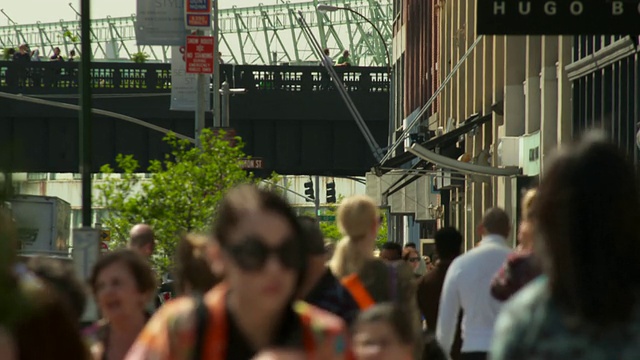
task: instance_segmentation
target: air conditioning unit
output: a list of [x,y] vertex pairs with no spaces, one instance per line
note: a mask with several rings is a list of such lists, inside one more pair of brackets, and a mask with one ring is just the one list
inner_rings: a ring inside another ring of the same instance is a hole
[[506,167],[509,166],[516,166],[520,167],[520,137],[504,137],[499,139],[497,154],[498,158],[498,165]]
[[536,131],[536,132],[522,136],[520,144],[521,153],[520,160],[520,165],[523,175],[532,176],[540,175],[540,161],[541,157],[540,140],[540,131]]

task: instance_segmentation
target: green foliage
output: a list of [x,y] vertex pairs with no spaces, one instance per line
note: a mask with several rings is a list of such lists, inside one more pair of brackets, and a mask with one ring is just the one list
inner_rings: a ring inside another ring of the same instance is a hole
[[[254,181],[253,175],[242,169],[242,159],[246,157],[243,151],[243,144],[240,138],[235,138],[235,146],[231,145],[223,130],[217,134],[205,129],[201,136],[202,148],[197,148],[187,141],[178,139],[174,134],[166,135],[165,140],[173,150],[163,161],[153,160],[147,171],[153,175],[148,181],[142,181],[138,162],[130,155],[117,155],[116,162],[122,173],[120,180],[108,175],[104,184],[97,186],[98,194],[97,204],[104,207],[108,213],[103,225],[111,231],[112,241],[119,246],[125,246],[129,230],[134,224],[143,222],[152,225],[156,234],[156,255],[154,260],[156,267],[164,271],[171,267],[179,232],[207,231],[215,212],[216,206],[228,189],[238,184]],[[115,170],[105,164],[100,170],[106,174],[112,174]]]
[[11,57],[10,52],[11,48],[3,48],[2,55],[2,60],[10,60]]
[[145,63],[149,57],[149,55],[143,52],[139,52],[132,54],[132,59],[134,63]]
[[68,38],[71,42],[76,43],[79,41],[79,37],[78,36],[73,34],[70,30],[65,30],[63,34],[64,39],[65,38]]
[[[320,227],[325,238],[336,242],[342,238],[342,235],[339,230],[336,221],[332,222],[320,222]],[[382,217],[383,215],[382,223],[377,235],[376,244],[378,248],[387,241],[388,234],[387,233],[387,220],[386,213],[381,212]],[[331,204],[328,209],[324,210],[324,215],[336,215],[337,208],[344,198],[343,196],[339,196],[337,200],[337,204]]]

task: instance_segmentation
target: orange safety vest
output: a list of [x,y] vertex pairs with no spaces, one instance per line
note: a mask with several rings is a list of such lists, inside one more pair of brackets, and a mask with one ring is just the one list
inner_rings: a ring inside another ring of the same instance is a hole
[[349,292],[358,305],[361,310],[365,310],[372,306],[376,303],[362,282],[357,273],[356,273],[346,276],[341,279],[342,284]]
[[[219,360],[223,360],[227,358],[228,333],[228,328],[225,296],[228,290],[224,284],[217,287],[206,295],[203,300],[209,312],[206,327],[203,335],[205,340],[201,352],[203,359]],[[315,340],[313,332],[311,328],[311,318],[305,314],[299,314],[303,328],[303,337],[304,349],[307,354],[312,354],[315,350]]]

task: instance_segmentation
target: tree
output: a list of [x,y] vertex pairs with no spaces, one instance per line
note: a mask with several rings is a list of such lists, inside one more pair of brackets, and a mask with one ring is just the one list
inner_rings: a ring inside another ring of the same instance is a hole
[[132,58],[131,58],[134,63],[145,63],[149,57],[149,55],[143,52],[137,52],[133,54],[132,53]]
[[[320,227],[323,234],[326,239],[336,242],[342,238],[342,235],[339,230],[336,221],[320,221]],[[378,248],[387,241],[387,226],[386,213],[382,213],[382,223],[377,235],[376,244]],[[342,195],[338,199],[337,204],[331,204],[325,212],[324,215],[329,216],[336,216],[337,208],[344,198]]]
[[[98,194],[97,204],[104,207],[108,212],[103,222],[105,227],[111,230],[113,240],[117,246],[124,246],[128,237],[128,232],[134,224],[143,222],[151,225],[154,229],[157,239],[154,262],[161,271],[167,271],[171,266],[178,239],[177,235],[183,232],[206,232],[215,213],[216,206],[228,189],[238,184],[255,181],[252,174],[242,169],[243,159],[247,158],[243,151],[243,144],[240,138],[230,139],[222,129],[218,134],[205,129],[201,136],[202,148],[196,148],[188,140],[180,140],[173,134],[167,135],[164,140],[170,145],[171,151],[163,161],[153,160],[147,170],[152,175],[148,181],[144,181],[140,174],[139,163],[130,155],[118,155],[116,159],[117,166],[122,172],[120,179],[108,175],[104,184],[97,186]],[[115,170],[108,165],[104,165],[100,170],[106,174],[113,174]]]

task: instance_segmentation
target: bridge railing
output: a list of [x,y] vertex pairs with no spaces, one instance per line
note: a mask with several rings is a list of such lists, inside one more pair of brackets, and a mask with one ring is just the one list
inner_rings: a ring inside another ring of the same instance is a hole
[[[244,88],[251,92],[275,92],[279,91],[300,92],[335,91],[330,77],[324,68],[317,66],[262,66],[221,64],[221,81],[228,81],[233,88]],[[0,91],[13,93],[36,94],[69,94],[78,92],[79,78],[79,62],[29,62],[25,64],[8,61],[0,61]],[[91,85],[94,93],[102,94],[115,93],[165,93],[171,90],[171,64],[155,63],[138,64],[134,63],[93,62],[91,72]],[[387,69],[380,67],[350,67],[335,69],[349,92],[388,92],[389,80]]]

